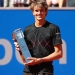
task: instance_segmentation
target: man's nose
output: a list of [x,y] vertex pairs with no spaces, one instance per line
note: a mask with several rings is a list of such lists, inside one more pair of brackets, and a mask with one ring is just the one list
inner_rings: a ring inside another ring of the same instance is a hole
[[41,14],[41,11],[38,11],[38,14]]

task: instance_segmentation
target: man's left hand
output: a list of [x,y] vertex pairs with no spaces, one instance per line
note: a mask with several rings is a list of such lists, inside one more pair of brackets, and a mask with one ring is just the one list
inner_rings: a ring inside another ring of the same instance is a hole
[[29,57],[29,58],[26,59],[31,61],[28,62],[24,64],[26,65],[35,65],[40,63],[40,58],[33,58]]

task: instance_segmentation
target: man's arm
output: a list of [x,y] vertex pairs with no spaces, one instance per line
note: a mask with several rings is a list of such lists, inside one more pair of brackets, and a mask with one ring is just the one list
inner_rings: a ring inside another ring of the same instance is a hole
[[63,53],[62,48],[62,44],[58,44],[54,46],[55,51],[51,54],[47,56],[42,58],[43,61],[45,62],[52,61],[57,59],[62,58]]

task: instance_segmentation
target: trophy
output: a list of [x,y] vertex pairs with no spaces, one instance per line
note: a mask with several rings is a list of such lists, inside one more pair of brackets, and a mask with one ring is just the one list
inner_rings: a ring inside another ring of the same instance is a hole
[[31,55],[28,48],[24,39],[25,36],[24,36],[21,28],[19,28],[15,30],[14,31],[12,34],[13,40],[16,42],[18,42],[20,48],[20,52],[19,52],[21,56],[23,62],[28,62],[30,61],[26,59],[29,57],[31,57]]

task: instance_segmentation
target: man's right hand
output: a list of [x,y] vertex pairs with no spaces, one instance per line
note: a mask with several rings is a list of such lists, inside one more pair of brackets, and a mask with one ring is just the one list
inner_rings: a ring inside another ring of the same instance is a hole
[[20,47],[18,43],[19,42],[14,42],[16,50],[20,52],[19,53],[23,62],[24,66],[26,62],[22,53],[20,49]]
[[20,47],[18,43],[19,42],[14,42],[16,50],[19,51],[20,51]]

